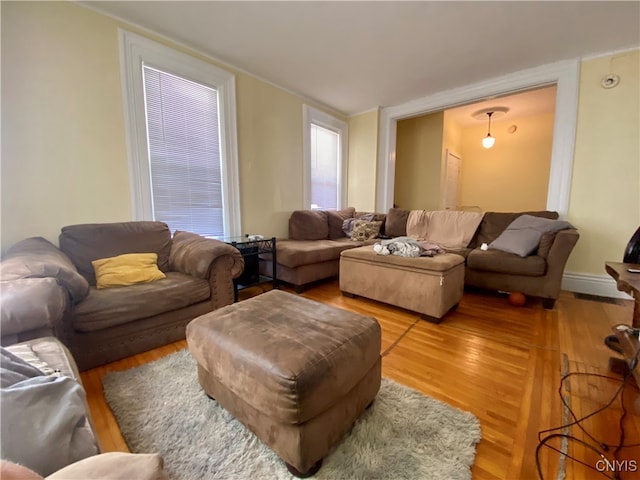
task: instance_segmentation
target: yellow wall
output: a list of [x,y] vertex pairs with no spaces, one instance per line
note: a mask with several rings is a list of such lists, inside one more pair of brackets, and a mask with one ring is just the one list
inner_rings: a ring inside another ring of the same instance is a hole
[[[443,133],[443,142],[441,154],[442,164],[442,168],[440,184],[440,198],[439,209],[445,209],[444,197],[447,169],[447,152],[449,152],[456,156],[461,157],[462,145],[462,129],[450,116],[446,110],[443,117],[443,124],[444,128]],[[460,196],[458,196],[458,205],[463,205],[460,200]],[[458,195],[460,188],[460,182],[458,188]]]
[[440,191],[443,139],[443,126],[444,115],[443,112],[397,121],[396,160],[394,194],[394,204],[401,208],[410,210],[414,209],[437,210],[440,205]]
[[[1,186],[2,250],[26,236],[41,235],[56,243],[60,228],[65,225],[89,222],[126,221],[132,219],[119,60],[118,28],[136,29],[104,15],[68,2],[2,2],[2,175]],[[231,70],[236,74],[237,115],[242,224],[244,232],[283,236],[288,232],[288,218],[291,211],[303,207],[302,184],[302,107],[305,100],[243,73]],[[210,59],[147,33],[137,32],[212,63]]]
[[458,205],[476,206],[485,211],[507,211],[544,210],[546,206],[553,130],[553,114],[531,116],[517,119],[518,130],[513,134],[508,134],[507,129],[514,121],[494,122],[492,132],[498,140],[492,149],[483,149],[480,141],[486,134],[486,124],[464,128],[460,126],[444,112],[399,121],[397,129],[397,153],[394,202],[403,208],[434,209],[443,208],[443,199],[446,150],[462,157]]
[[379,112],[378,109],[349,118],[348,187],[348,205],[353,206],[359,211],[375,211],[375,197],[378,145]]
[[113,21],[72,4],[36,3],[2,3],[2,248],[27,236],[42,235],[56,243],[61,226],[71,223],[100,222],[126,220],[130,219],[130,202],[121,91],[117,32]]
[[[640,223],[640,58],[639,49],[632,52],[585,61],[581,64],[578,116],[572,185],[568,218],[580,231],[581,236],[570,258],[567,271],[604,275],[604,261],[621,261],[626,244]],[[620,76],[620,82],[617,87],[607,90],[600,86],[601,77],[613,72]]]
[[[459,204],[465,205],[479,206],[482,211],[511,211],[546,210],[554,119],[554,114],[546,114],[523,117],[517,119],[492,122],[492,134],[497,140],[491,149],[482,148],[481,140],[487,135],[486,124],[464,128],[462,138],[462,161]],[[507,132],[508,126],[517,124],[517,131],[512,134]]]

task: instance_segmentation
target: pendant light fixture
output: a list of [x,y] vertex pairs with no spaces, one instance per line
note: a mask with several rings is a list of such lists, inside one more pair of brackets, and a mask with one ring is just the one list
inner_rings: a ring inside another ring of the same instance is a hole
[[491,136],[490,131],[491,122],[491,118],[494,112],[492,111],[490,111],[485,113],[488,117],[488,132],[487,136],[482,139],[482,144],[485,149],[489,149],[493,146],[495,142],[495,138]]

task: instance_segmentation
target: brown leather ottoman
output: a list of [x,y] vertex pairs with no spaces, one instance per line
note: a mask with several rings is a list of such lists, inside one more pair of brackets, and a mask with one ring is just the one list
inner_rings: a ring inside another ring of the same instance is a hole
[[351,427],[366,407],[372,403],[380,387],[381,375],[381,337],[379,323],[374,319],[309,300],[302,297],[277,290],[273,290],[253,298],[224,307],[194,319],[187,327],[188,348],[197,362],[199,380],[205,392],[216,400],[282,458],[295,476],[310,476],[318,470],[323,458]]

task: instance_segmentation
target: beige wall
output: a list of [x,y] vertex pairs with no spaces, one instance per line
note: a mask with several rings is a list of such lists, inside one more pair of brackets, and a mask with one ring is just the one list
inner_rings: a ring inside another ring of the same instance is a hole
[[348,205],[353,206],[359,211],[375,211],[375,196],[378,147],[379,109],[358,115],[349,118],[348,187]]
[[2,207],[2,248],[27,236],[40,235],[56,242],[60,227],[69,223],[100,222],[130,219],[130,203],[121,93],[117,31],[113,21],[71,4],[60,5],[52,3],[2,3]]
[[[131,219],[131,208],[119,61],[118,27],[134,29],[113,19],[72,3],[44,2],[2,2],[2,127],[1,232],[2,250],[26,236],[41,235],[56,243],[60,228],[70,223],[125,221]],[[302,107],[305,100],[240,72],[231,72],[236,74],[238,138],[242,225],[245,232],[286,236],[289,212],[303,206],[302,187]],[[171,46],[166,40],[150,37]],[[213,62],[193,52],[196,57]]]
[[[546,209],[553,133],[554,114],[547,114],[517,118],[519,119],[492,122],[492,134],[497,140],[491,149],[482,148],[481,140],[487,135],[487,124],[482,124],[463,129],[461,154],[462,158],[460,200],[460,205],[478,206],[483,211],[513,211],[542,210]],[[516,124],[518,129],[512,134],[507,132],[508,126]]]
[[[569,260],[567,271],[604,275],[604,261],[621,261],[626,244],[640,223],[640,59],[639,50],[627,53],[585,61],[581,64],[578,116],[573,174],[568,219],[579,229],[581,236]],[[613,72],[620,76],[619,86],[609,90],[601,88],[600,83],[603,76]]]
[[396,158],[394,193],[394,204],[403,209],[414,209],[437,210],[440,205],[440,187],[442,168],[442,156],[444,115],[442,111],[433,114],[397,121]]

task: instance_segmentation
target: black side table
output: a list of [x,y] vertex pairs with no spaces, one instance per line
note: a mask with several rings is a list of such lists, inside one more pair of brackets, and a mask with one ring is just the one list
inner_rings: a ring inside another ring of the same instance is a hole
[[[238,291],[245,288],[258,285],[264,283],[271,282],[274,289],[277,288],[276,267],[276,238],[274,237],[257,240],[250,240],[244,235],[239,237],[221,237],[220,240],[233,246],[240,251],[245,261],[244,269],[240,276],[234,279],[234,301],[238,302]],[[261,261],[270,261],[265,259],[261,258],[261,254],[270,254],[271,257],[273,277],[261,275],[259,265]]]

